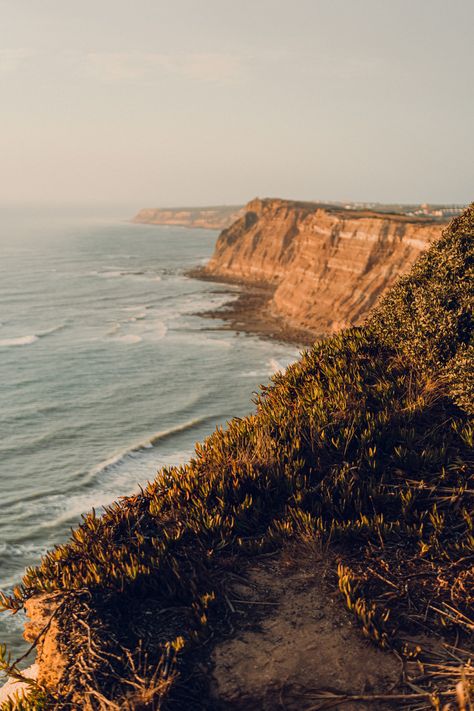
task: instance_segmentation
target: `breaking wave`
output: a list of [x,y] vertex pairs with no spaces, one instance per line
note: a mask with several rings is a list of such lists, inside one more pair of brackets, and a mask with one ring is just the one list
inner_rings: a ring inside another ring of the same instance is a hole
[[183,423],[158,432],[148,438],[141,440],[127,448],[118,452],[100,463],[91,470],[91,474],[97,475],[119,464],[126,458],[139,452],[151,449],[166,439],[176,434],[188,431],[208,421],[215,421],[215,415],[211,415],[203,417],[195,418]]
[[0,339],[0,347],[11,347],[31,345],[40,339],[53,334],[63,329],[66,324],[60,324],[46,330],[38,332],[37,334],[28,334],[28,335],[10,338]]

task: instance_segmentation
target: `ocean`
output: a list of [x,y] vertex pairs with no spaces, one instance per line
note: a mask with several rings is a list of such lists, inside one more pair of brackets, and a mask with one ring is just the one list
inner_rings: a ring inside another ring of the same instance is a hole
[[[132,494],[154,477],[161,466],[183,463],[193,454],[194,444],[233,417],[252,411],[254,392],[276,372],[298,357],[298,348],[218,328],[221,322],[198,315],[237,297],[235,288],[188,278],[184,272],[210,258],[217,235],[214,231],[130,224],[120,210],[0,207],[0,589],[7,593],[19,581],[26,567],[36,565],[44,551],[66,540],[70,530],[88,510],[101,508],[119,497]],[[21,637],[24,617],[0,614],[0,642],[6,642],[15,656],[27,648]]]

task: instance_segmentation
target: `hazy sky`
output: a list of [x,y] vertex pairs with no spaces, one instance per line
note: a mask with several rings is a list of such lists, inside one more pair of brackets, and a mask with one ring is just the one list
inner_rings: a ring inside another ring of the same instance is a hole
[[0,0],[0,201],[71,202],[112,202],[151,206],[241,203],[257,195],[329,200],[465,202],[474,200],[474,0]]

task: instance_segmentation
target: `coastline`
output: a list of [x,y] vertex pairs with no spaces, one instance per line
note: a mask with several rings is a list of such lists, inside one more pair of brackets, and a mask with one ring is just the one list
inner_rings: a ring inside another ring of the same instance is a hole
[[137,220],[135,217],[131,219],[125,220],[126,223],[135,225],[139,225],[147,227],[151,226],[154,227],[177,227],[185,229],[194,230],[193,229],[214,231],[219,233],[223,230],[220,226],[201,224],[192,224],[181,222],[154,222],[141,220]]
[[282,317],[275,315],[269,307],[276,287],[262,284],[248,284],[239,280],[209,275],[202,266],[186,272],[186,276],[203,281],[207,281],[238,288],[237,298],[215,309],[199,313],[201,317],[224,321],[215,329],[224,331],[229,330],[251,335],[255,335],[263,339],[277,341],[299,347],[310,347],[316,339],[325,336],[289,326]]

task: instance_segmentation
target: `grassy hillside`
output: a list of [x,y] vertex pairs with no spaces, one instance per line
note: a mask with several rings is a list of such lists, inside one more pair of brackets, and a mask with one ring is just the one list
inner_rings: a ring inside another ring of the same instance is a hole
[[[403,658],[426,653],[406,643],[407,635],[419,631],[473,652],[474,572],[473,377],[474,209],[472,205],[418,261],[410,274],[397,283],[363,327],[352,329],[318,343],[260,393],[254,415],[234,420],[196,447],[195,457],[184,467],[165,469],[139,495],[120,500],[99,517],[91,513],[73,533],[69,542],[46,555],[38,568],[29,570],[12,597],[4,598],[4,607],[16,611],[31,597],[44,593],[56,594],[59,606],[56,618],[69,670],[49,695],[46,708],[102,708],[107,698],[119,708],[193,708],[193,655],[219,623],[224,605],[223,584],[227,570],[237,568],[240,560],[280,548],[288,538],[312,537],[330,548],[338,562],[334,570],[342,595],[366,634],[378,644],[395,650]],[[468,685],[466,659],[460,652],[449,673],[427,676],[420,698],[436,689],[449,700],[458,680]],[[148,619],[148,630],[136,622],[141,619]]]

